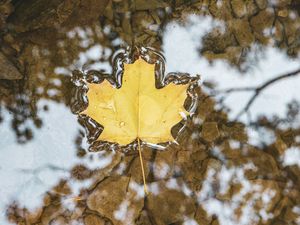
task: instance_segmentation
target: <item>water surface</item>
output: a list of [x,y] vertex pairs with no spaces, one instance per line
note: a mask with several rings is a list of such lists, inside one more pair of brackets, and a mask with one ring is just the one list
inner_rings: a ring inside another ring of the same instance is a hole
[[[0,224],[112,224],[116,225],[143,224],[227,225],[234,224],[300,224],[300,120],[299,116],[300,102],[300,64],[299,60],[300,42],[300,6],[296,0],[252,0],[146,1],[142,0],[130,1],[26,1],[15,0],[0,2]],[[115,55],[127,48],[152,47],[165,57],[166,73],[178,72],[201,76],[197,110],[178,140],[178,144],[172,144],[162,151],[155,147],[143,146],[144,164],[150,195],[144,195],[140,164],[137,151],[124,152],[112,151],[99,147],[98,152],[90,152],[87,131],[78,121],[77,115],[71,112],[77,90],[71,79],[73,70],[84,72],[96,70],[100,73],[112,74]]]

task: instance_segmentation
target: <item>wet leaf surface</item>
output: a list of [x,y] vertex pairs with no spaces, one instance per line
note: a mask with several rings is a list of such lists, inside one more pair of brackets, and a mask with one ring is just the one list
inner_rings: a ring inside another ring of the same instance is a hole
[[122,83],[120,88],[116,89],[110,82],[106,80],[100,84],[88,84],[88,88],[87,97],[89,102],[86,110],[81,113],[90,117],[96,121],[104,127],[102,132],[98,140],[113,142],[123,145],[127,145],[139,138],[142,141],[155,144],[164,142],[173,141],[174,139],[171,135],[171,128],[189,114],[183,107],[184,100],[187,98],[187,89],[189,84],[185,84],[177,85],[172,83],[160,89],[155,88],[155,76],[154,65],[147,64],[144,60],[139,59],[132,64],[124,64],[124,74],[122,77]]

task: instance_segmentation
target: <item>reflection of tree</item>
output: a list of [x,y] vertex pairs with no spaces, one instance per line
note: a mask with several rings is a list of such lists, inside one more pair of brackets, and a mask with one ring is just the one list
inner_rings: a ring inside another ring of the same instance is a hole
[[[16,2],[15,7],[15,12],[10,15],[7,21],[17,24],[14,32],[7,29],[3,29],[2,44],[3,44],[2,51],[14,63],[18,71],[22,71],[25,76],[23,80],[1,80],[1,100],[6,107],[13,115],[12,125],[20,142],[24,142],[31,139],[33,135],[31,129],[26,124],[28,120],[32,120],[38,129],[43,123],[38,117],[37,108],[37,102],[41,99],[46,99],[69,104],[71,84],[69,75],[55,73],[55,67],[66,67],[71,64],[80,53],[90,46],[83,47],[79,44],[83,41],[78,35],[69,41],[66,35],[67,28],[56,29],[53,25],[57,23],[58,18],[51,18],[55,21],[41,19],[31,20],[29,18],[32,14],[34,9],[43,10],[47,6],[43,2],[35,4],[32,0],[28,5],[24,6],[22,2]],[[95,29],[90,28],[93,36],[91,45],[98,41]],[[40,17],[47,17],[51,15],[41,13]],[[13,5],[8,0],[7,5]],[[56,7],[55,2],[52,7]],[[22,23],[27,23],[26,26]]]
[[213,90],[214,94],[217,95],[217,94],[221,94],[226,95],[222,97],[221,102],[230,94],[236,92],[253,92],[253,95],[246,101],[245,105],[242,109],[237,115],[237,119],[245,113],[248,113],[248,111],[254,102],[264,90],[265,89],[277,82],[279,82],[284,79],[285,79],[299,75],[300,71],[300,68],[296,70],[282,75],[279,75],[271,79],[256,87],[239,87],[229,88],[225,90],[219,90],[217,91]]
[[[253,62],[246,56],[253,53],[253,51],[259,51],[256,53],[263,53],[264,47],[270,45],[285,50],[290,57],[297,57],[299,50],[299,16],[290,3],[290,1],[262,1],[258,0],[242,1],[210,1],[205,10],[215,18],[224,22],[225,27],[221,30],[217,29],[210,33],[204,38],[201,53],[212,61],[219,59],[224,59],[243,70],[247,69]],[[254,43],[258,45],[260,49],[254,50],[253,48]]]
[[[11,221],[30,221],[34,223],[41,221],[54,223],[62,220],[61,224],[69,224],[73,221],[83,221],[87,224],[99,224],[104,223],[123,224],[134,220],[138,224],[180,224],[184,221],[193,220],[200,224],[258,224],[265,220],[269,223],[281,221],[296,221],[297,215],[293,210],[300,203],[298,175],[300,171],[298,167],[282,165],[281,156],[288,147],[297,146],[294,135],[299,135],[299,131],[290,128],[282,129],[271,125],[272,121],[261,120],[257,125],[276,133],[277,137],[274,143],[255,147],[247,144],[248,136],[242,123],[228,121],[226,113],[214,109],[214,101],[202,93],[199,98],[199,105],[196,116],[180,139],[180,145],[172,145],[165,151],[157,151],[148,148],[144,149],[147,179],[149,183],[150,195],[145,198],[141,178],[138,154],[124,155],[120,153],[106,153],[113,156],[112,164],[102,169],[90,170],[84,165],[74,166],[71,179],[62,181],[45,195],[44,205],[35,212],[28,212],[13,205],[8,212]],[[75,181],[90,181],[90,185],[81,189],[77,194],[73,193]],[[221,213],[225,210],[230,214]]]
[[[216,110],[214,101],[200,91],[198,113],[180,139],[180,146],[173,145],[163,152],[146,148],[144,151],[147,162],[147,175],[151,193],[146,199],[138,190],[142,190],[139,163],[136,152],[129,155],[107,153],[112,155],[112,163],[103,169],[89,169],[84,165],[80,164],[73,167],[70,180],[63,180],[44,196],[43,205],[33,213],[19,207],[18,203],[12,204],[8,211],[8,218],[13,222],[21,224],[69,224],[73,221],[82,221],[86,224],[121,224],[122,214],[132,219],[138,224],[182,224],[184,220],[194,220],[201,224],[220,224],[226,219],[238,225],[245,214],[244,210],[251,209],[252,217],[247,217],[250,224],[262,224],[265,217],[270,217],[268,224],[288,223],[296,224],[297,214],[295,208],[300,205],[299,166],[283,166],[281,159],[287,148],[299,147],[299,128],[293,125],[299,113],[299,103],[293,102],[289,104],[286,118],[271,118],[263,116],[252,122],[248,127],[273,135],[275,139],[267,143],[261,143],[256,146],[250,146],[245,124],[229,120],[226,111]],[[12,79],[0,80],[0,99],[2,108],[7,108],[13,115],[13,128],[21,144],[34,137],[32,130],[25,124],[32,120],[37,128],[44,124],[38,116],[37,102],[42,98],[68,105],[72,97],[71,91],[72,87],[68,74],[77,66],[85,68],[98,62],[110,63],[114,53],[123,44],[148,44],[160,50],[162,37],[161,29],[169,21],[176,19],[184,19],[190,13],[208,15],[223,21],[225,28],[213,30],[204,37],[200,53],[212,62],[222,58],[243,71],[252,66],[250,54],[256,53],[263,54],[264,47],[270,44],[285,51],[289,57],[296,57],[299,50],[299,7],[294,10],[292,6],[298,5],[296,1],[278,1],[274,3],[262,0],[236,1],[142,1],[63,1],[52,1],[51,5],[46,1],[6,1],[0,4],[1,52],[22,76],[20,80]],[[225,90],[228,94],[235,91],[253,91],[253,96],[245,105],[245,112],[249,109],[253,101],[266,87],[287,77],[298,75],[299,70],[288,74],[279,76],[258,87],[240,88]],[[101,45],[103,53],[97,59],[89,58],[82,62],[77,58],[97,44]],[[75,141],[78,147],[78,156],[83,159],[90,157],[81,145],[85,134],[80,131]],[[74,183],[87,181],[91,182],[77,193],[73,193]],[[230,215],[225,215],[215,209],[209,208],[214,202],[223,210],[230,209]],[[264,202],[261,196],[269,196],[269,201]]]

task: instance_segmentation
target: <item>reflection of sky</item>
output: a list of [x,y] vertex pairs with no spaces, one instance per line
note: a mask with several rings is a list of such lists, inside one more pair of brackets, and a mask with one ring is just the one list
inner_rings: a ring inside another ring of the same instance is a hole
[[[17,144],[15,141],[15,136],[9,126],[10,116],[7,112],[3,115],[5,120],[1,125],[0,136],[5,138],[0,139],[1,152],[0,157],[0,215],[0,225],[5,224],[4,213],[5,215],[5,206],[13,200],[17,201],[20,205],[32,209],[39,206],[42,201],[43,194],[51,189],[61,178],[69,178],[70,169],[75,165],[79,163],[83,164],[91,169],[106,167],[112,161],[110,156],[101,158],[95,157],[90,161],[88,156],[81,160],[76,156],[75,139],[80,128],[77,122],[77,117],[71,113],[66,106],[48,101],[42,101],[37,105],[41,108],[45,105],[49,105],[49,111],[45,112],[43,110],[39,111],[39,115],[42,119],[44,124],[41,129],[34,129],[34,139],[26,144]],[[81,186],[88,185],[85,183],[80,184],[73,181],[73,195]]]
[[[201,47],[201,39],[207,32],[216,27],[223,27],[222,23],[213,21],[207,17],[191,16],[189,20],[184,25],[173,22],[167,25],[163,41],[163,48],[167,63],[166,67],[168,72],[188,72],[191,74],[200,74],[202,77],[202,81],[212,81],[217,84],[217,90],[222,90],[235,87],[252,87],[258,86],[275,77],[295,70],[300,68],[299,59],[292,60],[285,55],[285,53],[271,47],[266,47],[263,54],[258,55],[259,61],[247,72],[242,74],[235,69],[231,67],[225,62],[220,60],[210,65],[206,59],[200,56],[199,51]],[[244,200],[244,194],[253,192],[253,187],[249,181],[243,176],[244,172],[242,168],[237,168],[230,170],[223,168],[218,174],[218,178],[216,182],[230,183],[235,174],[243,186],[242,190],[234,196],[235,201],[226,203],[220,201],[214,197],[209,197],[209,194],[212,190],[213,175],[217,171],[211,170],[211,176],[208,174],[201,191],[200,196],[206,196],[206,199],[199,198],[200,202],[210,215],[214,214],[218,215],[219,220],[222,225],[235,224],[251,224],[259,219],[257,215],[266,220],[272,216],[272,214],[268,214],[265,209],[261,209],[259,216],[253,210],[253,202],[258,198],[264,197],[270,199],[274,193],[270,190],[265,190],[262,192],[253,193],[253,199],[248,200],[241,217],[238,221],[234,216],[234,211]],[[287,103],[294,99],[300,101],[299,89],[300,85],[300,76],[296,76],[275,83],[264,90],[256,100],[249,111],[252,119],[261,114],[271,116],[275,114],[279,116],[285,116]],[[230,109],[229,118],[234,118],[245,106],[253,92],[238,92],[230,95],[224,102],[226,106]],[[269,143],[275,139],[274,134],[264,130],[256,131],[248,128],[249,139],[249,143],[256,144],[260,142]],[[284,165],[300,164],[300,148],[288,149],[283,159]],[[245,116],[240,119],[246,123],[248,118],[244,115]],[[295,121],[295,126],[299,126],[299,121]],[[226,180],[229,175],[230,179]]]
[[[111,54],[111,49],[103,46],[98,43],[93,44],[94,40],[94,34],[89,27],[85,28],[76,27],[67,33],[68,38],[72,39],[76,36],[80,38],[80,46],[85,48],[86,50],[79,53],[78,57],[74,61],[72,64],[67,67],[59,67],[55,68],[55,73],[60,74],[71,74],[74,69],[85,70],[91,70],[89,69],[98,70],[103,70],[108,73],[112,72],[111,71],[110,61],[103,61],[99,62],[100,58],[108,59]],[[60,45],[64,46],[64,42],[60,42]],[[104,32],[110,32],[105,30],[104,30]],[[116,40],[121,42],[119,39]]]
[[[233,225],[237,224],[242,225],[254,224],[259,221],[260,217],[265,221],[272,217],[272,213],[269,213],[267,210],[272,199],[276,193],[274,189],[264,189],[262,185],[249,181],[244,175],[246,168],[253,170],[256,168],[252,165],[247,164],[240,168],[227,168],[224,166],[218,171],[212,168],[208,170],[206,178],[203,183],[202,188],[198,197],[199,202],[207,212],[208,214],[213,215],[213,214],[217,215],[221,225]],[[220,194],[226,194],[229,190],[229,184],[232,185],[232,183],[241,185],[241,189],[232,196],[230,201],[222,201],[217,198],[212,190],[213,190],[213,185],[217,182],[220,186]],[[256,201],[260,200],[261,198],[264,202],[262,209],[261,207],[258,213],[254,208]],[[241,214],[238,218],[235,212],[239,209],[242,209]],[[213,178],[217,175],[217,179]]]
[[[223,24],[219,21],[213,20],[209,17],[191,16],[184,25],[173,22],[167,25],[164,35],[163,42],[163,48],[167,63],[166,68],[167,72],[175,71],[180,72],[187,72],[191,74],[200,74],[203,81],[211,81],[217,84],[216,90],[224,90],[229,88],[242,87],[256,87],[275,77],[295,70],[300,68],[300,64],[299,59],[292,59],[287,57],[285,53],[271,47],[267,47],[263,49],[263,53],[256,56],[250,55],[248,60],[250,61],[252,57],[258,57],[258,62],[252,66],[250,70],[242,74],[236,69],[230,66],[225,61],[219,60],[210,65],[206,59],[199,54],[199,50],[202,46],[201,41],[202,37],[214,28],[225,29]],[[286,106],[290,101],[295,100],[300,101],[299,89],[300,85],[300,74],[299,76],[288,78],[275,83],[264,90],[256,99],[249,110],[252,119],[254,119],[259,115],[263,114],[269,116],[276,115],[283,117],[286,112]],[[240,111],[244,108],[248,101],[254,93],[252,92],[236,92],[226,96],[224,103],[231,111],[229,113],[229,118],[234,119]],[[257,132],[249,127],[249,143],[257,145],[259,142],[269,143],[274,140],[274,134],[262,129]],[[240,119],[245,122],[249,122],[248,114],[244,114]],[[300,117],[294,122],[294,126],[300,126]]]
[[[202,17],[192,16],[185,26],[175,23],[171,23],[167,26],[163,41],[164,45],[164,52],[167,62],[167,72],[173,71],[186,72],[193,74],[201,74],[203,81],[214,81],[217,85],[217,89],[222,90],[234,87],[250,87],[257,86],[276,76],[298,69],[300,65],[299,59],[292,59],[287,57],[285,53],[271,47],[267,47],[262,55],[258,55],[259,59],[257,63],[247,72],[242,74],[223,61],[219,60],[211,66],[204,57],[200,57],[199,50],[201,47],[201,38],[214,28],[224,26],[219,22],[214,22],[208,17]],[[250,112],[254,118],[260,114],[264,114],[269,115],[276,114],[280,116],[284,115],[286,111],[286,104],[293,99],[300,100],[299,90],[300,84],[300,76],[286,79],[271,86],[265,90],[252,106]],[[254,93],[250,92],[241,92],[233,94],[224,102],[231,110],[230,117],[234,118],[239,111],[245,106],[247,100]]]

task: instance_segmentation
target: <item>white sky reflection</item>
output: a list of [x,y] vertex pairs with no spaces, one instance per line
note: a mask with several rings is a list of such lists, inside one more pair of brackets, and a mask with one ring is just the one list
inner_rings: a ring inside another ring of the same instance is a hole
[[[0,157],[0,200],[0,224],[7,224],[5,217],[6,206],[13,201],[17,201],[21,207],[25,207],[32,210],[40,206],[44,193],[49,190],[63,178],[70,179],[70,169],[75,165],[79,163],[84,165],[89,169],[103,168],[110,164],[112,159],[112,155],[104,156],[94,153],[92,159],[88,157],[80,159],[76,155],[75,138],[80,127],[77,121],[77,116],[73,115],[65,105],[43,100],[38,103],[38,107],[42,108],[45,104],[49,106],[49,111],[40,110],[39,114],[44,124],[41,129],[37,129],[32,126],[34,133],[34,139],[25,144],[16,144],[15,135],[10,127],[11,116],[8,112],[4,112],[4,121],[1,125],[0,134],[1,138],[0,141],[1,152]],[[70,182],[74,195],[81,187],[88,186],[90,182],[83,182],[76,181]]]

